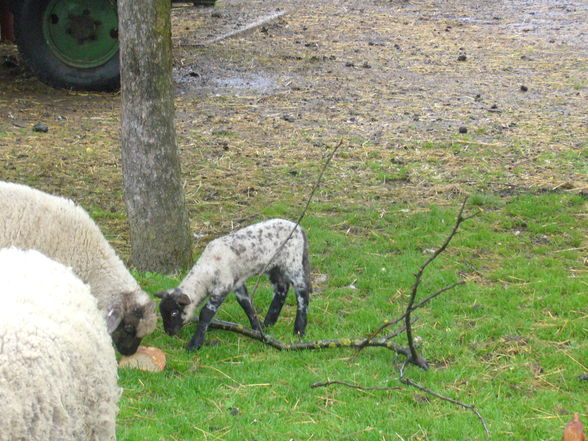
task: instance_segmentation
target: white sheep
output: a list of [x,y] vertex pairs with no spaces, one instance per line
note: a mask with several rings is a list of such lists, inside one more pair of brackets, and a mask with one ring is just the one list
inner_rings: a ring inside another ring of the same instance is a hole
[[85,210],[68,199],[48,194],[24,185],[4,182],[0,182],[0,248],[13,246],[23,249],[36,249],[51,258],[73,269],[74,273],[84,282],[90,285],[92,294],[97,298],[99,306],[106,318],[109,332],[117,348],[122,354],[129,355],[134,353],[143,337],[154,331],[156,322],[155,303],[139,286]]
[[239,303],[247,315],[253,329],[261,329],[248,294],[245,282],[249,277],[260,274],[265,270],[274,287],[274,296],[264,321],[264,326],[271,326],[276,322],[285,301],[290,284],[294,287],[297,299],[297,311],[293,333],[303,336],[307,323],[307,311],[311,290],[310,271],[307,238],[302,228],[291,221],[280,219],[272,219],[246,227],[214,240],[208,244],[197,262],[186,277],[176,289],[155,294],[161,298],[160,309],[166,333],[174,335],[190,320],[199,304],[210,295],[210,299],[200,312],[197,328],[186,349],[191,350],[201,348],[206,331],[214,315],[230,291],[235,291]]
[[103,317],[89,288],[68,268],[34,250],[23,251],[15,248],[0,249],[0,297],[3,305],[0,311],[0,428],[0,441],[115,441],[115,426],[120,389],[117,384],[117,367],[115,354]]

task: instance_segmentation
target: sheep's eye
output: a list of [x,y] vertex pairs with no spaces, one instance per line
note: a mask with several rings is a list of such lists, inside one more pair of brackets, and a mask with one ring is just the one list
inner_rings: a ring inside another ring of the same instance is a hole
[[176,318],[180,313],[179,311],[175,310],[173,311],[172,311],[170,315],[171,315],[172,318]]
[[132,325],[127,325],[124,327],[124,331],[128,334],[134,334],[135,330],[135,327]]

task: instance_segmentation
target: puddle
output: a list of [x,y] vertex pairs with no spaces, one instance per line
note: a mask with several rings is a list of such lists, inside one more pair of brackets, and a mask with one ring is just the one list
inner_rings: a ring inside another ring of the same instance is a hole
[[253,92],[257,94],[268,94],[272,93],[278,89],[278,83],[274,77],[264,72],[236,72],[232,71],[218,72],[213,73],[209,72],[202,72],[189,68],[181,68],[179,69],[174,69],[174,80],[178,95],[183,96],[221,95],[242,95],[249,94]]

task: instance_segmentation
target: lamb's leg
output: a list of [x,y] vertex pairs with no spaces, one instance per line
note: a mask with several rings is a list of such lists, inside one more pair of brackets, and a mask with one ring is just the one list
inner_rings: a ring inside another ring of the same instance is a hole
[[286,299],[289,287],[289,284],[278,271],[273,271],[268,275],[274,287],[274,296],[264,320],[264,327],[268,327],[275,324],[279,316]]
[[202,309],[199,316],[199,319],[196,330],[189,343],[186,348],[187,350],[192,351],[199,348],[203,345],[206,332],[210,323],[216,312],[227,296],[227,292],[221,295],[212,295],[206,305]]
[[239,304],[242,308],[246,314],[250,322],[252,329],[257,330],[262,330],[256,314],[250,297],[247,290],[246,286],[244,284],[234,290]]
[[309,290],[306,286],[301,288],[299,287],[295,287],[297,302],[297,310],[294,329],[294,334],[298,335],[301,337],[304,335],[307,324],[307,313],[309,301]]

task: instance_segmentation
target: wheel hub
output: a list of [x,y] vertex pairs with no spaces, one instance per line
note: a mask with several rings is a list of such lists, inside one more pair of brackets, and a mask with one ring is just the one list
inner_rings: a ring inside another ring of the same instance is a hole
[[89,68],[100,66],[110,60],[118,50],[118,34],[116,5],[109,0],[50,0],[44,12],[43,19],[43,34],[55,56],[68,65],[76,67]]
[[98,27],[101,23],[98,21],[94,21],[89,15],[89,11],[85,10],[86,15],[74,16],[69,16],[69,27],[66,28],[66,32],[73,38],[77,40],[79,45],[87,41],[94,41],[98,39],[97,31]]

